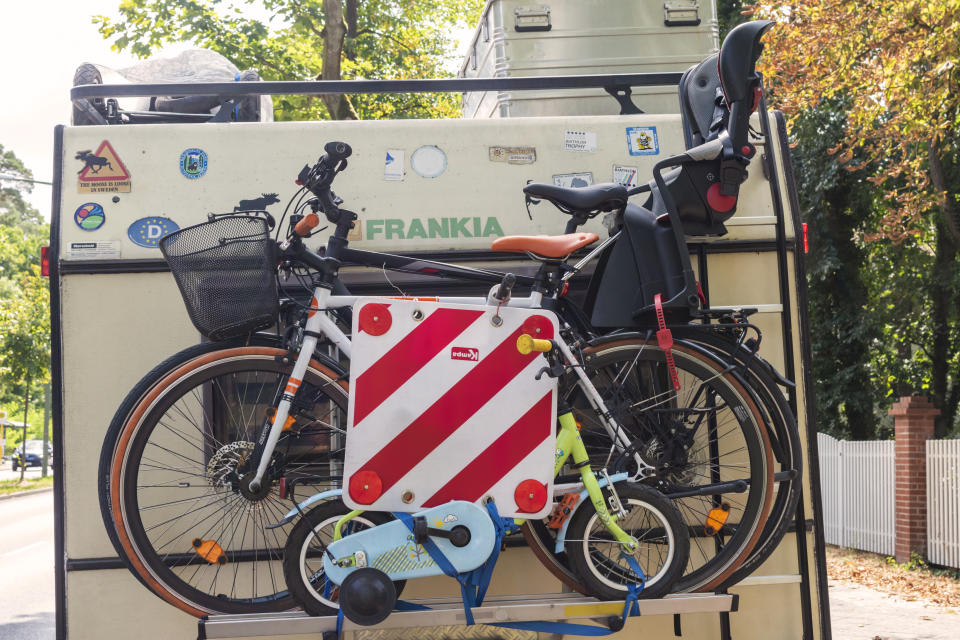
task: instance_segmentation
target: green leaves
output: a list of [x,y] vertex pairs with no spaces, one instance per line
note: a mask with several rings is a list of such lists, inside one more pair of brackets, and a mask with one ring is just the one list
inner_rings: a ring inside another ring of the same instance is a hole
[[[111,40],[115,49],[128,49],[143,58],[168,42],[188,42],[219,52],[241,68],[256,68],[266,80],[318,80],[322,71],[327,2],[343,4],[342,0],[239,0],[230,3],[213,0],[127,0],[120,5],[118,20],[98,15],[94,19],[104,37]],[[345,38],[341,60],[341,71],[343,79],[397,79],[450,77],[457,53],[454,33],[474,26],[480,15],[483,0],[357,0],[357,27],[355,36]],[[359,95],[349,97],[359,118],[453,117],[459,113],[459,96],[445,95]],[[275,99],[278,120],[324,119],[331,117],[322,101],[298,96],[283,96]]]

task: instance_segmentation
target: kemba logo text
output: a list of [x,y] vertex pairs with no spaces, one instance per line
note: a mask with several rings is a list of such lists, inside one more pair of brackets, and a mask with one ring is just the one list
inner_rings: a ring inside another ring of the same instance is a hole
[[474,361],[474,362],[479,361],[479,350],[474,348],[452,347],[451,354],[451,359]]

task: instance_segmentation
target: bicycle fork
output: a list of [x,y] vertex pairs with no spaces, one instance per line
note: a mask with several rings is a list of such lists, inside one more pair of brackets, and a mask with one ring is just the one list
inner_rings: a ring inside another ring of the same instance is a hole
[[325,307],[330,294],[330,289],[318,287],[315,291],[307,321],[304,327],[303,337],[293,370],[282,393],[269,429],[262,429],[255,446],[253,461],[257,461],[257,468],[254,476],[248,485],[253,492],[259,490],[263,478],[269,466],[274,450],[289,416],[291,406],[302,381],[321,335],[329,336],[336,346],[349,358],[350,354],[350,342],[339,329],[334,321],[322,311]]
[[[610,513],[602,490],[590,465],[588,455],[579,433],[572,411],[567,410],[557,418],[561,428],[557,440],[557,448],[554,475],[559,473],[567,458],[573,457],[574,467],[580,471],[581,477],[598,517],[607,529],[626,550],[632,552],[637,546],[637,540],[625,532],[617,523],[617,516]],[[614,484],[610,483],[609,488],[615,494]],[[615,501],[619,504],[619,498]]]

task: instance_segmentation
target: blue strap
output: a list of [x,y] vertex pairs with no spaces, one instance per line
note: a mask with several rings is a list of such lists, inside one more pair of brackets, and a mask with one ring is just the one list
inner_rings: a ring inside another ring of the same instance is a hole
[[[421,544],[431,558],[446,575],[459,580],[459,573],[432,540],[428,537]],[[397,519],[404,523],[411,532],[414,532],[414,522],[413,517],[408,514],[399,512],[393,514]]]
[[[234,108],[234,119],[235,121],[239,120],[239,105],[235,103]],[[234,79],[235,82],[239,82],[241,78],[241,73],[237,72]]]
[[343,624],[344,616],[342,608],[338,606],[337,611],[336,632],[336,636],[338,639],[342,638],[342,628]]

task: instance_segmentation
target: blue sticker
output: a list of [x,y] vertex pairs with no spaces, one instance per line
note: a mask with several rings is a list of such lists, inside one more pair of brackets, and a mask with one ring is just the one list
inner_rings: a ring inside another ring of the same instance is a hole
[[629,154],[632,156],[647,155],[655,155],[659,154],[659,145],[656,127],[628,127],[626,130]]
[[184,151],[180,157],[180,168],[181,172],[186,178],[195,179],[202,177],[207,172],[208,160],[206,152],[201,149],[195,148],[191,148]]
[[179,230],[179,226],[175,222],[168,218],[164,217],[146,217],[133,222],[128,228],[128,236],[133,243],[139,246],[149,248],[157,248],[161,239],[168,234]]
[[106,219],[104,210],[100,204],[96,203],[85,203],[76,209],[74,216],[75,223],[82,229],[88,231],[93,231],[98,229],[104,225]]

